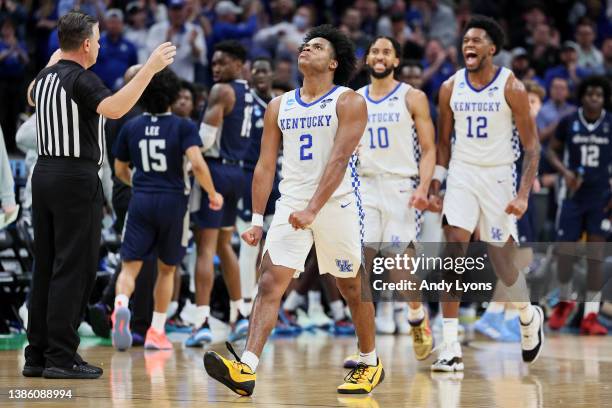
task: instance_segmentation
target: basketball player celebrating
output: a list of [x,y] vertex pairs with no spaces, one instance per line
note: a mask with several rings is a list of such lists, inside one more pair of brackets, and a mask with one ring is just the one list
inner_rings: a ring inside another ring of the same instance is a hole
[[[189,182],[184,155],[190,160],[195,177],[208,194],[211,209],[220,209],[223,203],[223,197],[216,192],[207,166],[202,157],[200,149],[202,144],[196,126],[190,121],[172,114],[170,110],[172,103],[177,99],[180,88],[180,80],[170,69],[165,69],[154,76],[141,99],[145,112],[126,123],[121,130],[115,146],[115,174],[122,182],[133,187],[133,193],[129,206],[121,249],[122,269],[117,280],[112,335],[113,346],[122,351],[131,346],[129,298],[134,290],[135,282],[144,260],[158,257],[158,273],[154,293],[154,309],[151,326],[146,334],[145,349],[173,349],[164,330],[167,309],[172,295],[175,270],[185,254],[189,221],[187,209],[189,189]],[[133,174],[129,167],[131,162],[136,170]]]
[[[272,84],[274,73],[272,61],[266,58],[257,58],[252,63],[252,70],[251,91],[254,100],[250,136],[250,147],[245,157],[243,167],[245,178],[242,200],[242,205],[238,215],[237,224],[237,230],[241,234],[249,228],[252,215],[252,210],[251,188],[254,170],[259,157],[264,124],[264,115],[268,104],[273,97]],[[249,314],[251,307],[251,297],[255,289],[257,260],[260,250],[260,246],[251,246],[241,241],[239,257],[241,289],[244,299],[244,313]],[[274,182],[272,193],[266,205],[264,216],[267,225],[269,225],[274,213],[275,203],[279,196],[278,187],[278,176]]]
[[[509,266],[510,261],[502,258],[501,251],[507,253],[517,241],[516,217],[521,217],[526,210],[529,193],[537,172],[539,153],[539,146],[534,120],[530,115],[528,97],[523,84],[506,68],[494,66],[492,60],[503,44],[503,33],[501,27],[489,17],[476,16],[467,24],[462,47],[466,68],[458,71],[442,85],[439,98],[439,136],[436,168],[432,185],[432,209],[440,209],[441,200],[437,196],[448,169],[448,177],[443,209],[446,236],[449,243],[468,243],[477,226],[482,241],[497,244],[489,246],[489,253],[496,272],[520,312],[522,357],[525,362],[532,363],[538,358],[544,340],[543,331],[544,316],[541,309],[527,301],[527,289],[524,276]],[[442,302],[443,317],[443,344],[439,357],[432,366],[433,371],[446,371],[463,370],[462,353],[457,337],[459,301]],[[518,193],[514,193],[513,163],[518,156],[519,142],[513,125],[517,127],[524,153],[522,176]],[[450,135],[454,131],[455,135],[451,156]],[[461,277],[453,273],[453,278]]]
[[[419,212],[428,207],[428,192],[435,165],[435,151],[434,128],[430,116],[428,99],[423,92],[394,79],[394,73],[399,65],[400,45],[394,38],[380,36],[370,44],[366,57],[366,65],[370,73],[371,84],[357,91],[365,97],[368,109],[368,126],[361,140],[359,151],[359,174],[361,178],[361,192],[364,203],[365,218],[366,266],[380,249],[384,253],[407,250],[408,245],[417,240]],[[409,302],[408,317],[412,330],[414,351],[418,360],[423,360],[432,352],[433,340],[425,310],[420,302]],[[396,325],[392,315],[377,316],[377,327],[380,332],[382,327],[392,334]],[[393,243],[391,248],[378,248],[383,243]],[[397,314],[405,319],[403,314]]]
[[596,76],[585,79],[579,86],[578,95],[581,106],[576,113],[567,116],[561,120],[549,147],[548,154],[549,162],[563,175],[557,231],[560,252],[558,262],[561,300],[555,307],[548,324],[553,330],[562,328],[575,307],[575,302],[570,301],[572,276],[575,257],[575,245],[567,243],[579,241],[585,231],[588,243],[593,243],[587,247],[587,288],[583,318],[580,325],[580,333],[590,335],[607,335],[607,329],[599,323],[597,317],[600,305],[601,289],[604,283],[602,263],[604,243],[610,232],[609,212],[612,208],[610,184],[612,157],[612,118],[605,108],[606,101],[610,100],[610,83],[606,78]]
[[275,215],[265,244],[257,295],[252,314],[245,352],[240,359],[228,343],[228,347],[237,360],[229,360],[210,350],[204,357],[205,368],[209,375],[240,395],[251,395],[255,385],[257,365],[264,345],[276,322],[281,298],[296,271],[303,271],[305,260],[314,241],[317,252],[320,272],[334,275],[339,288],[350,307],[355,324],[360,348],[360,362],[345,378],[345,383],[338,387],[338,393],[368,393],[384,379],[384,372],[375,350],[374,310],[372,302],[361,302],[361,239],[362,233],[360,200],[353,154],[367,124],[367,109],[364,99],[357,93],[341,85],[348,81],[355,67],[354,49],[350,40],[337,29],[327,25],[313,28],[306,36],[298,57],[298,67],[304,76],[303,87],[271,100],[266,112],[261,152],[253,178],[253,212],[252,227],[241,236],[251,245],[257,245],[262,236],[262,218],[273,184],[279,147],[283,144],[282,179],[280,185],[281,197],[277,203]]
[[[245,80],[241,79],[242,71],[247,54],[246,50],[238,41],[222,41],[216,45],[211,64],[214,84],[210,92],[208,103],[200,130],[200,135],[203,140],[205,155],[214,182],[224,197],[224,208],[220,211],[214,211],[209,208],[207,196],[203,196],[201,201],[195,205],[200,208],[191,215],[196,228],[197,257],[195,281],[197,313],[196,318],[198,327],[186,341],[186,346],[199,347],[212,341],[212,334],[208,320],[210,316],[210,298],[213,286],[215,252],[219,255],[224,278],[230,296],[230,323],[232,327],[231,340],[246,335],[249,322],[240,315],[242,301],[241,296],[239,263],[231,244],[231,240],[237,216],[237,204],[242,195],[244,183],[244,173],[241,165],[248,149],[253,97]],[[199,190],[196,185],[193,198],[198,196]]]

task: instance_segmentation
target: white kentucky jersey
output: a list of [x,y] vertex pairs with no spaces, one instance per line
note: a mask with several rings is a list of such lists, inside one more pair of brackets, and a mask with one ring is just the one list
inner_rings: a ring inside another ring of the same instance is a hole
[[475,89],[468,80],[468,73],[466,69],[459,70],[454,76],[454,84],[450,101],[450,106],[453,112],[455,133],[452,148],[452,158],[474,165],[485,166],[495,166],[515,163],[520,154],[520,147],[518,133],[515,128],[511,109],[505,98],[505,85],[512,72],[508,68],[500,67],[491,82],[479,90]]
[[372,99],[369,94],[369,86],[363,87],[357,91],[366,98],[368,114],[368,124],[360,143],[359,154],[359,166],[358,171],[360,176],[372,176],[384,174],[391,174],[406,177],[413,177],[418,175],[418,163],[420,156],[420,148],[413,119],[406,105],[406,95],[412,87],[400,81],[391,92],[382,98],[377,100]]
[[[315,101],[307,103],[301,100],[299,88],[282,95],[278,116],[278,125],[282,133],[282,142],[283,154],[279,189],[281,196],[301,200],[308,200],[314,195],[329,159],[333,146],[338,127],[338,119],[336,109],[338,99],[341,94],[351,89],[335,85],[329,92]],[[331,197],[339,197],[353,192],[352,181],[353,159],[345,171],[344,179]]]

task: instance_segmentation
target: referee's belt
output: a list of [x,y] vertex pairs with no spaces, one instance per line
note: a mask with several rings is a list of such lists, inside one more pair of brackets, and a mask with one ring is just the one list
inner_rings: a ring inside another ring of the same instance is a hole
[[205,160],[211,162],[220,163],[224,165],[236,166],[243,167],[244,165],[244,161],[242,160],[234,160],[223,158],[222,158],[205,157]]

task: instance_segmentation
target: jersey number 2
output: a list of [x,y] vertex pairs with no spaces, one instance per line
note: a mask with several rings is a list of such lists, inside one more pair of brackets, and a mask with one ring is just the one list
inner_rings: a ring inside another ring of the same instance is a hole
[[300,137],[300,141],[302,144],[300,147],[300,160],[312,160],[313,156],[312,152],[310,152],[306,151],[312,147],[312,135],[310,134],[302,134]]
[[167,161],[163,152],[166,146],[166,141],[162,139],[142,139],[138,144],[141,154],[142,167],[145,172],[149,172],[152,170],[158,172],[165,172],[167,169]]

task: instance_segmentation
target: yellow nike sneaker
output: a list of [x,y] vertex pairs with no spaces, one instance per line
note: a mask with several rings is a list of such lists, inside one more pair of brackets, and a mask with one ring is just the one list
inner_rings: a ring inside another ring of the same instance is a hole
[[226,342],[226,346],[237,360],[230,360],[223,357],[219,354],[213,351],[206,352],[204,356],[204,365],[208,375],[220,382],[236,393],[242,396],[250,396],[253,392],[255,384],[256,375],[249,366],[241,362],[240,359],[229,342]]
[[344,359],[343,366],[345,368],[351,369],[357,366],[359,358],[359,354],[357,352],[356,354],[352,354],[348,356]]
[[413,340],[413,348],[417,360],[425,360],[432,353],[434,345],[434,340],[430,326],[427,312],[425,312],[425,316],[420,323],[414,325],[410,322],[412,328],[411,333]]
[[345,382],[337,388],[338,393],[343,394],[365,394],[369,393],[379,384],[384,380],[384,370],[379,357],[376,366],[369,366],[361,362],[347,374],[344,380]]

